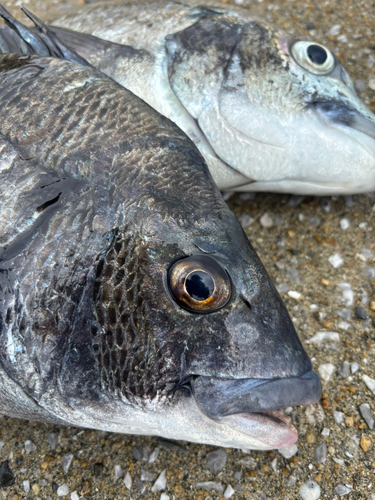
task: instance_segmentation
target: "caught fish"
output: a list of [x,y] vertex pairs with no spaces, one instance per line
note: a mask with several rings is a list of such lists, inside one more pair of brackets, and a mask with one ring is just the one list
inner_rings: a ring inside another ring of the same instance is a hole
[[198,149],[177,126],[68,49],[41,21],[24,9],[37,26],[38,33],[28,30],[1,6],[0,13],[8,25],[1,35],[0,78],[0,238],[0,412],[11,416],[118,432],[154,435],[224,446],[268,449],[291,445],[298,437],[295,429],[279,409],[289,406],[314,403],[320,397],[321,385],[299,340],[286,309],[243,230],[223,200]]
[[77,12],[68,14],[52,23],[60,37],[93,65],[139,96],[178,125],[195,143],[205,158],[215,181],[221,190],[254,191],[268,191],[315,195],[360,193],[375,190],[375,116],[357,96],[350,76],[334,54],[321,44],[288,34],[267,22],[258,20],[245,10],[206,1],[206,7],[195,7],[203,2],[153,1],[145,3],[109,2],[82,8]]

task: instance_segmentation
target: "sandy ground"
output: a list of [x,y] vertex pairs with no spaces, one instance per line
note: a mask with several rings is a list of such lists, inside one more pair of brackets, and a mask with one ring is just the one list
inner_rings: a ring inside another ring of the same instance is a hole
[[[233,498],[285,500],[300,498],[299,487],[311,479],[321,487],[320,498],[375,499],[375,435],[359,410],[360,405],[368,403],[370,413],[375,417],[375,397],[363,380],[364,374],[375,379],[375,242],[375,194],[361,196],[299,199],[282,195],[233,195],[228,201],[278,287],[313,363],[314,369],[324,375],[333,370],[324,387],[322,402],[314,408],[293,408],[289,414],[298,429],[300,438],[293,456],[288,458],[279,452],[251,452],[227,449],[219,458],[216,473],[208,455],[215,447],[182,443],[179,449],[156,439],[58,427],[4,418],[0,422],[0,462],[7,460],[15,478],[14,486],[0,488],[0,499],[38,498],[43,499],[68,498],[108,499],[141,498],[141,492],[134,482],[137,477],[139,488],[146,487],[142,498],[161,498],[150,491],[155,479],[164,468],[167,481],[165,493],[171,499],[218,499],[234,490]],[[375,79],[375,3],[371,0],[312,1],[292,0],[243,0],[244,6],[294,33],[304,33],[331,47],[344,63],[354,79],[358,92],[371,109],[375,112],[375,93],[370,82]],[[82,2],[49,0],[23,0],[24,4],[43,19],[51,18]],[[338,332],[322,343],[306,343],[317,332]],[[123,481],[125,472],[131,475],[133,486],[129,492]],[[140,482],[142,469],[153,473],[152,480]],[[18,1],[4,1],[4,5],[17,13]],[[222,492],[195,485],[210,481]],[[160,451],[153,463],[147,461],[155,448]],[[114,469],[116,465],[122,468],[116,480]],[[5,478],[0,468],[0,483]]]

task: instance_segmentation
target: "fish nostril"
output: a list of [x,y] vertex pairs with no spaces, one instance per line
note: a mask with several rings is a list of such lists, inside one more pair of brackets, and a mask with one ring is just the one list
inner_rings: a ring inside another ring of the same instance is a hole
[[252,307],[249,301],[243,297],[242,298],[242,299],[244,303],[248,308],[251,312],[252,308]]

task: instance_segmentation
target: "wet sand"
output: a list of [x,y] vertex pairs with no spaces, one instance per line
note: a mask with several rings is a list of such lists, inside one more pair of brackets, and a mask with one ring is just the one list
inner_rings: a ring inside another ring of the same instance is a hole
[[[264,452],[226,449],[218,461],[215,473],[212,457],[206,455],[217,448],[211,446],[182,443],[177,447],[150,437],[127,436],[96,431],[59,427],[3,417],[0,430],[0,462],[7,460],[15,478],[14,486],[0,488],[0,499],[45,499],[66,498],[74,500],[82,496],[89,499],[160,498],[161,493],[152,493],[151,488],[159,474],[166,468],[166,494],[171,499],[220,499],[233,488],[233,498],[285,500],[302,498],[299,492],[301,485],[312,479],[322,488],[320,498],[375,499],[375,432],[369,428],[370,421],[360,404],[368,404],[370,414],[375,418],[375,394],[366,386],[363,375],[375,378],[375,194],[348,197],[302,198],[280,195],[232,195],[228,201],[276,284],[287,306],[316,371],[327,377],[321,404],[307,408],[292,408],[289,415],[299,432],[298,448],[289,459],[278,451]],[[329,46],[340,58],[351,74],[359,94],[375,113],[375,4],[370,0],[353,2],[349,0],[319,2],[295,0],[244,1],[241,5],[294,33],[310,34],[312,38]],[[43,19],[50,19],[83,2],[38,0],[26,0],[22,3]],[[333,332],[321,343],[306,343],[318,332]],[[20,18],[16,0],[2,3]],[[133,478],[130,492],[123,481],[126,472]],[[195,485],[211,481],[218,491]],[[141,480],[143,468],[143,478],[151,478],[146,472],[154,474],[151,481]],[[133,483],[137,477],[139,488]]]

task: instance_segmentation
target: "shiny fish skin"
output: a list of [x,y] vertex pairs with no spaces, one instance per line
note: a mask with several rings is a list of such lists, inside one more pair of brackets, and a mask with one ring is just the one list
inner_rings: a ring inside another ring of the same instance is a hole
[[[172,123],[128,91],[92,67],[65,60],[37,56],[8,54],[0,56],[0,267],[0,412],[12,416],[125,433],[148,434],[225,446],[267,449],[289,445],[298,438],[295,429],[276,409],[293,404],[309,404],[320,399],[321,385],[297,336],[288,313],[260,261],[214,183],[205,162],[191,141]],[[171,266],[189,255],[212,261],[230,281],[230,301],[213,313],[192,313],[178,305],[167,283]],[[212,407],[206,402],[213,393]],[[233,383],[239,396],[234,397]]]
[[[286,33],[267,22],[254,18],[247,10],[210,1],[204,3],[192,0],[187,3],[155,0],[147,3],[121,1],[83,7],[51,23],[63,39],[94,65],[139,96],[182,128],[196,144],[205,157],[218,188],[241,191],[269,191],[317,195],[361,193],[375,190],[375,117],[356,95],[350,76],[335,56],[331,55],[335,66],[326,74],[314,74],[299,63],[292,51],[296,41],[304,39]],[[61,30],[56,27],[87,33],[114,43],[103,42],[99,39]]]

